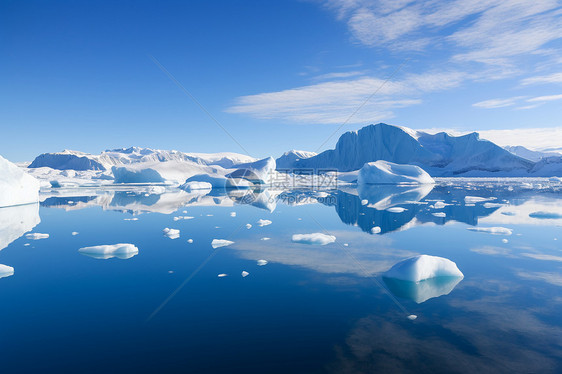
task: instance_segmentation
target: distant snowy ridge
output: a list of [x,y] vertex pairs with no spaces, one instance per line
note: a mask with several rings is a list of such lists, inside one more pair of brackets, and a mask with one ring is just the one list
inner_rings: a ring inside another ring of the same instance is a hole
[[562,154],[558,152],[554,152],[534,151],[526,148],[522,146],[506,146],[503,148],[511,153],[518,156],[529,160],[535,162],[539,161],[544,158],[551,157],[558,157],[562,156]]
[[35,159],[28,167],[32,168],[49,167],[53,169],[64,170],[74,170],[78,171],[89,170],[109,170],[114,166],[121,166],[133,164],[144,163],[172,161],[188,161],[196,164],[209,166],[214,165],[226,168],[232,168],[239,164],[256,161],[257,159],[241,154],[225,152],[217,153],[186,153],[174,150],[158,150],[147,148],[131,147],[126,148],[107,150],[98,155],[94,155],[77,151],[65,150],[61,152],[49,153],[45,153],[38,156]]

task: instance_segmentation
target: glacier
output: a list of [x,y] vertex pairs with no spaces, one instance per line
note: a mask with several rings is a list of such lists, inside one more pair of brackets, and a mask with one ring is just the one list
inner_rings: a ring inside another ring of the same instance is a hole
[[0,208],[3,207],[34,203],[39,201],[39,194],[40,184],[38,180],[24,171],[14,164],[0,156]]

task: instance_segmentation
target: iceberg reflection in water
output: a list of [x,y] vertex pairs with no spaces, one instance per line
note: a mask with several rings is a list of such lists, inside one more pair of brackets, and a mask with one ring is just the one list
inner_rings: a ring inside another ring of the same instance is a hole
[[449,294],[463,278],[461,277],[440,277],[432,278],[417,282],[406,281],[392,278],[383,277],[383,281],[390,291],[396,296],[400,298],[411,300],[419,304],[424,302],[430,299]]
[[39,204],[36,203],[32,204],[0,208],[0,250],[5,248],[11,243],[33,229],[36,225],[40,223],[39,208]]

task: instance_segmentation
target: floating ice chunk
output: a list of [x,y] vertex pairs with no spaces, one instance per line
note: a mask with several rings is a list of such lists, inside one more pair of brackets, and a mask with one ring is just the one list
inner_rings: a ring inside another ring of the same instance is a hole
[[33,203],[39,201],[39,193],[40,183],[36,178],[30,175],[14,164],[0,156],[0,207],[12,206]]
[[411,314],[412,315],[408,315],[407,317],[409,320],[413,320],[417,319],[417,315]]
[[271,239],[268,237],[263,237],[259,240],[266,241]]
[[450,204],[447,204],[442,201],[438,201],[433,205],[435,209],[442,209],[446,206]]
[[115,257],[122,259],[127,259],[132,257],[138,254],[139,250],[135,245],[127,243],[121,243],[119,244],[107,245],[103,245],[87,247],[80,248],[79,251],[82,254],[99,259],[107,259]]
[[408,210],[402,207],[392,207],[385,210],[392,213],[401,213]]
[[6,265],[0,264],[0,278],[11,276],[14,274],[14,268]]
[[189,239],[188,238],[187,243],[191,243],[189,244],[193,243],[193,239]]
[[24,246],[30,246],[30,243],[26,243],[24,244],[22,245]]
[[343,246],[347,247],[350,245],[348,243],[344,243]]
[[465,203],[471,204],[475,204],[475,203],[493,200],[497,199],[494,197],[487,197],[469,196],[465,196],[464,201],[465,199]]
[[419,282],[423,280],[439,277],[465,277],[454,262],[448,259],[440,257],[427,255],[420,255],[405,260],[398,263],[385,273],[384,272],[384,277],[413,282]]
[[508,239],[504,239],[506,238],[502,239],[502,243],[505,243],[503,244],[508,243]]
[[187,220],[194,219],[194,217],[190,216],[177,216],[173,218],[174,221],[183,220]]
[[257,265],[260,266],[264,266],[268,264],[268,261],[267,260],[259,259],[261,260],[257,260]]
[[373,162],[365,163],[359,171],[357,180],[358,184],[434,184],[435,182],[429,174],[419,167],[414,165],[397,164],[387,161],[380,160]]
[[507,228],[501,227],[470,227],[472,228],[467,228],[468,230],[478,232],[483,232],[498,235],[510,235],[512,234],[512,230]]
[[191,182],[186,182],[179,187],[180,188],[188,192],[197,191],[208,191],[212,190],[213,186],[211,183],[203,181],[189,181]]
[[243,277],[247,277],[249,274],[250,273],[246,271],[242,271],[241,276]]
[[498,203],[493,203],[487,202],[483,204],[484,208],[498,208],[504,206],[504,204]]
[[237,213],[235,212],[231,212],[230,215],[232,217],[236,217]]
[[222,274],[218,274],[217,277],[222,278],[222,277],[226,277],[229,275],[225,273],[220,273]]
[[248,223],[244,226],[248,229],[249,229],[253,226],[252,225]]
[[126,218],[123,220],[128,221],[136,221],[139,219],[136,217],[132,218]]
[[305,244],[322,245],[326,245],[335,242],[336,238],[335,236],[323,234],[324,233],[311,233],[309,234],[296,234],[292,235],[292,241],[298,243]]
[[79,234],[80,233],[75,231],[70,234],[73,236],[75,236]]
[[374,226],[376,227],[371,228],[371,233],[373,234],[377,234],[381,232],[381,228],[378,226]]
[[361,200],[361,205],[366,205],[370,202],[366,199],[362,199],[364,200]]
[[213,248],[217,248],[231,245],[232,244],[235,242],[223,239],[213,239],[211,245]]
[[26,238],[32,240],[37,240],[49,238],[49,234],[41,233],[28,233],[30,234],[26,234]]
[[436,212],[431,214],[436,217],[444,218],[446,217],[446,213],[442,212]]
[[266,226],[272,224],[272,221],[269,220],[259,219],[257,222],[260,227]]
[[171,239],[176,239],[180,237],[180,230],[178,229],[165,228],[163,231],[164,235],[170,238]]
[[535,212],[529,213],[529,217],[537,219],[562,219],[562,214],[557,212],[539,211]]

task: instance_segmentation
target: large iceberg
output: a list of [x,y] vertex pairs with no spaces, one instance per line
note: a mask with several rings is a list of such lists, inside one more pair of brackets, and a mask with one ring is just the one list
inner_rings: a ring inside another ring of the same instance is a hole
[[0,278],[2,278],[10,276],[14,274],[14,268],[6,265],[0,264]]
[[440,257],[427,255],[420,255],[402,261],[395,265],[383,275],[384,277],[413,282],[419,282],[428,279],[439,277],[464,277],[463,273],[458,268],[454,262],[448,259]]
[[237,184],[236,180],[240,179],[244,181],[248,181],[254,184],[266,184],[272,182],[276,175],[276,162],[271,156],[251,163],[238,165],[238,169],[226,175],[227,178],[233,180],[232,184],[235,185]]
[[123,166],[112,166],[112,172],[115,179],[115,183],[162,183],[179,185],[184,183],[190,177],[194,175],[201,174],[211,175],[216,174],[224,174],[222,167],[213,167],[202,165],[188,161],[167,161],[161,162],[157,162],[132,164]]
[[358,173],[358,184],[434,184],[435,182],[430,175],[418,166],[397,164],[386,161],[381,160],[373,162],[365,163]]
[[14,164],[0,156],[0,207],[4,207],[39,202],[39,192],[40,184],[38,180],[24,171]]

